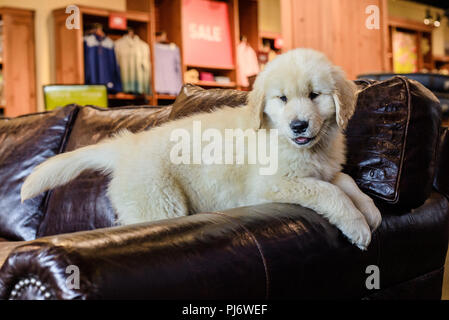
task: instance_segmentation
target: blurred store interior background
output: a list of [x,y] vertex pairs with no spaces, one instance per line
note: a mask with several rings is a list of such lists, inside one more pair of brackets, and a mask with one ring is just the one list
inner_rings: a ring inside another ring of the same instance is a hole
[[[163,0],[79,0],[74,3],[68,0],[0,0],[0,114],[9,117],[53,108],[68,101],[84,101],[111,107],[127,105],[170,105],[184,83],[192,83],[207,88],[227,88],[250,90],[255,77],[265,64],[278,54],[293,48],[308,47],[322,51],[336,64],[342,67],[350,79],[356,79],[359,75],[378,73],[426,73],[449,74],[449,1],[363,0]],[[85,85],[102,85],[98,88],[85,87]]]

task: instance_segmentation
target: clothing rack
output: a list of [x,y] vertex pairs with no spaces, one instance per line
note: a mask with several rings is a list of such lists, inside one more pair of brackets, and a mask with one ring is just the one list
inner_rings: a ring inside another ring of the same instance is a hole
[[[150,46],[150,52],[151,64],[154,65],[152,45],[154,42],[154,22],[151,17],[151,12],[131,11],[116,11],[79,5],[81,29],[67,29],[65,26],[67,15],[64,8],[54,10],[55,50],[56,82],[59,84],[84,84],[85,79],[84,74],[83,36],[89,25],[95,24],[102,24],[104,33],[114,40],[130,32],[134,33],[142,40]],[[153,94],[147,96],[142,100],[142,95],[135,95],[121,92],[107,95],[109,100],[114,100],[112,105],[120,105],[120,99],[128,102],[133,100],[146,101],[150,104],[157,105],[157,95],[154,94],[154,80],[153,67],[152,70],[150,87]],[[107,26],[109,17],[113,14],[118,14],[126,18],[128,26],[127,30],[121,30],[109,29]]]

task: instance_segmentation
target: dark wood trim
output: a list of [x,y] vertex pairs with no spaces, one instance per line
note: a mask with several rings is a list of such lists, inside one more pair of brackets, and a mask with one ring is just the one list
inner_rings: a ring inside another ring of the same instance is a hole
[[406,19],[397,17],[389,16],[388,19],[388,23],[389,25],[397,28],[401,28],[418,31],[425,32],[432,32],[434,28],[433,26],[427,26],[422,22],[421,22],[414,20]]

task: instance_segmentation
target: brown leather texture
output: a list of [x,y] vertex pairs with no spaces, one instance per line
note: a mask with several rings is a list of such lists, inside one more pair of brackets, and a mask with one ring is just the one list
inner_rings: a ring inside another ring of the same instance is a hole
[[169,118],[171,120],[177,119],[197,113],[204,112],[210,112],[217,108],[225,106],[236,107],[245,105],[247,101],[248,92],[230,89],[211,89],[207,90],[191,84],[185,84],[182,88],[173,105]]
[[[339,231],[323,217],[304,207],[288,204],[267,204],[233,209],[221,212],[206,213],[154,222],[68,234],[42,238],[14,249],[0,271],[0,299],[30,299],[43,298],[43,292],[49,292],[49,299],[280,299],[357,299],[381,292],[390,288],[407,285],[409,281],[443,267],[447,249],[449,226],[449,204],[447,199],[439,193],[433,193],[423,206],[401,216],[387,215],[378,230],[374,232],[372,241],[366,252],[350,244]],[[441,280],[427,282],[427,290],[413,292],[414,285],[402,295],[412,298],[435,298],[441,291]],[[377,265],[381,273],[381,290],[368,290],[365,284],[368,276],[366,270],[369,265]],[[66,287],[68,265],[78,265],[80,273],[80,289]],[[11,292],[19,281],[32,277],[42,283],[46,290],[40,291],[33,286],[24,286],[11,297]]]
[[426,88],[418,82],[399,76],[387,80],[359,82],[362,88],[358,96],[356,110],[350,121],[346,131],[347,143],[347,163],[344,171],[351,175],[364,192],[376,198],[381,199],[383,204],[394,205],[395,209],[401,208],[406,210],[420,206],[428,197],[431,192],[435,168],[435,161],[441,122],[441,109],[438,99]]
[[385,289],[378,291],[376,290],[368,296],[363,298],[363,300],[436,300],[440,300],[442,295],[442,288],[441,284],[443,280],[444,270],[444,266],[438,269],[419,276],[415,278]]
[[44,193],[21,204],[20,195],[20,189],[25,178],[30,174],[34,167],[49,158],[61,152],[66,138],[69,125],[76,112],[76,106],[68,106],[68,107],[50,112],[33,114],[11,119],[4,118],[0,120],[0,236],[12,240],[30,240],[35,238],[37,230],[43,216],[42,205],[45,195]]
[[[49,192],[49,196],[43,206],[45,214],[38,231],[37,237],[113,226],[115,219],[115,213],[106,194],[109,178],[102,173],[91,171],[86,171],[69,183]],[[89,145],[94,144],[105,138],[110,137],[124,129],[134,132],[146,130],[166,121],[170,112],[170,107],[129,107],[106,109],[88,106],[81,107],[71,130],[71,134],[63,151],[68,152]]]
[[24,241],[9,241],[5,240],[0,242],[0,266],[4,264],[5,261],[9,255],[15,248],[30,242]]
[[445,195],[449,200],[449,128],[445,127],[441,128],[439,150],[438,154],[437,167],[435,175],[434,186],[436,190]]

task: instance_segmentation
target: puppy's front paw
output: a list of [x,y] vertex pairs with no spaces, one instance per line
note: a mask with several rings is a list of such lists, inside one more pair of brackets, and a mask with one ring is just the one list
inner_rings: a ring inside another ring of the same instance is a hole
[[344,221],[343,223],[339,225],[339,228],[346,237],[354,244],[362,250],[366,250],[371,241],[371,231],[369,226],[363,217],[358,218]]
[[381,223],[382,219],[381,214],[377,207],[375,205],[373,200],[368,196],[364,195],[363,199],[356,204],[358,208],[364,216],[368,224],[371,228],[372,231],[376,230],[379,226]]

